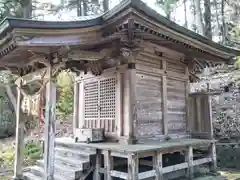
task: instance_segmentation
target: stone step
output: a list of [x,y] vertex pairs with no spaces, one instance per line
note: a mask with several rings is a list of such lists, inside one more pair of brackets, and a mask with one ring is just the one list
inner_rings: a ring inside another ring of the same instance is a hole
[[75,144],[74,139],[68,138],[57,138],[55,141],[56,147],[61,148],[65,148],[74,150],[78,151],[82,151],[87,152],[91,154],[96,154],[96,149],[92,147],[89,146],[89,145],[81,143],[76,143]]
[[[70,167],[66,165],[60,164],[60,165],[56,163],[54,165],[54,170],[56,174],[62,176],[70,178],[76,179],[80,178],[82,174],[82,170],[78,168]],[[42,160],[38,160],[37,162],[38,166],[43,168],[44,166],[44,161]]]
[[56,147],[55,149],[56,155],[61,156],[68,157],[76,159],[86,159],[90,160],[90,158],[94,156],[96,154],[95,152],[91,152],[82,150],[78,150],[72,149],[61,147]]
[[34,173],[28,172],[24,172],[23,175],[23,179],[26,180],[42,180],[44,179],[40,177],[33,174]]
[[82,171],[85,170],[89,169],[90,167],[90,161],[87,159],[74,159],[66,157],[56,156],[55,157],[55,164],[64,165],[68,166],[70,168],[77,168]]
[[[29,178],[35,177],[39,178],[35,180],[43,180],[44,176],[45,172],[44,174],[44,169],[42,167],[36,166],[32,166],[34,167],[30,167],[30,173],[29,171],[27,175],[24,176],[26,176],[26,180],[29,180]],[[54,176],[54,180],[75,180],[75,178],[73,177],[69,177],[63,176],[60,174],[56,174],[55,172]],[[32,180],[31,178],[30,180]]]

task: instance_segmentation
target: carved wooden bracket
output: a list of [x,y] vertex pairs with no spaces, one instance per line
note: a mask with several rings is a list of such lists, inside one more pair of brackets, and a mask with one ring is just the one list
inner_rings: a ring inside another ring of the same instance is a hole
[[92,61],[88,63],[88,68],[92,73],[93,75],[97,76],[102,74],[103,68],[103,60],[100,60],[96,61]]
[[125,47],[120,49],[121,50],[121,54],[125,61],[125,63],[134,63],[137,56],[141,51],[143,49],[139,48],[128,48]]

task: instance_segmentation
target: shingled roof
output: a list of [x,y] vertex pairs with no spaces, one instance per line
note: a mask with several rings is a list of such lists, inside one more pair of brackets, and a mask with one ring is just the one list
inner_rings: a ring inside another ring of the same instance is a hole
[[84,18],[84,20],[55,22],[49,21],[41,21],[25,19],[22,19],[6,17],[0,24],[0,37],[4,36],[8,32],[12,29],[17,28],[26,28],[49,29],[61,29],[78,28],[82,28],[95,26],[104,24],[108,20],[112,18],[122,11],[129,8],[133,8],[142,13],[146,15],[160,24],[165,26],[168,28],[180,33],[185,36],[190,37],[199,41],[205,44],[207,44],[220,50],[233,54],[240,55],[240,51],[219,44],[190,30],[183,27],[169,20],[152,9],[146,5],[146,4],[139,0],[125,0],[104,14],[100,15],[100,16],[89,19]]
[[[21,29],[21,36],[28,35],[30,29],[32,38],[35,36],[35,42],[41,43],[45,43],[45,46],[53,46],[56,40],[52,38],[49,42],[45,39],[51,35],[55,38],[58,34],[61,43],[58,43],[54,46],[74,45],[78,45],[80,42],[79,38],[71,43],[69,39],[73,39],[75,37],[65,37],[70,35],[66,33],[60,34],[55,33],[50,34],[53,30],[60,32],[66,31],[70,29],[81,29],[94,28],[98,30],[98,32],[105,28],[105,31],[113,31],[106,34],[102,33],[103,39],[110,35],[122,30],[121,28],[123,27],[126,33],[129,23],[128,17],[132,15],[137,18],[134,22],[134,27],[138,32],[151,34],[151,38],[157,41],[164,41],[159,39],[164,39],[165,41],[172,42],[169,46],[181,51],[184,50],[183,54],[191,54],[200,58],[208,60],[213,57],[213,59],[228,62],[234,57],[240,55],[240,51],[235,49],[224,46],[217,43],[177,24],[169,20],[155,11],[139,0],[125,0],[107,12],[98,16],[91,18],[84,17],[83,20],[69,21],[43,21],[24,19],[11,18],[7,17],[0,24],[0,39],[1,37],[0,46],[1,49],[0,54],[0,58],[8,54],[20,44],[14,43],[13,35],[15,29]],[[41,32],[49,30],[49,33],[41,35]],[[121,24],[117,24],[120,17],[122,20]],[[107,28],[111,23],[114,24],[111,28]],[[95,43],[102,42],[98,38]],[[115,26],[122,26],[122,27],[113,27]],[[93,42],[89,40],[89,44]],[[7,58],[5,62],[9,62]],[[25,32],[26,28],[29,30]],[[40,39],[44,39],[41,42]],[[126,27],[126,23],[128,23]]]

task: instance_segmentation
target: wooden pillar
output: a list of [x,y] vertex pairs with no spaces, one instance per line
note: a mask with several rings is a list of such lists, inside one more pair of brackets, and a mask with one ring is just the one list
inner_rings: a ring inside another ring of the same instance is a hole
[[24,152],[24,122],[21,118],[21,94],[22,82],[22,78],[17,84],[18,88],[17,89],[17,103],[16,120],[16,136],[15,153],[15,157],[14,174],[14,179],[22,179],[23,168]]
[[94,180],[101,180],[101,178],[100,169],[102,164],[102,160],[101,155],[102,155],[100,150],[98,149],[97,148],[96,157],[95,169],[94,174]]
[[208,103],[208,111],[207,111],[209,118],[209,137],[210,139],[214,139],[213,127],[212,112],[212,97],[208,95],[207,97]]
[[128,125],[127,133],[127,144],[132,144],[135,142],[136,138],[136,129],[137,125],[136,108],[136,75],[135,58],[137,54],[140,51],[133,49],[122,48],[122,53],[128,64],[127,77],[127,82],[126,87],[128,88],[125,88],[127,91],[126,101],[126,105],[128,108],[127,112],[124,112],[128,114],[127,119],[124,119],[125,123]]
[[156,171],[156,173],[155,180],[163,180],[163,171],[162,166],[163,168],[162,163],[162,154],[159,150],[159,153],[157,150],[155,153],[154,151],[153,162],[153,167]]
[[162,62],[162,67],[165,73],[164,74],[162,77],[162,111],[163,127],[163,131],[164,135],[168,135],[168,119],[167,115],[168,110],[167,105],[167,73],[166,69],[167,69],[166,65],[166,61],[164,59]]
[[117,103],[117,123],[118,121],[117,128],[117,132],[119,137],[122,137],[123,135],[123,128],[124,124],[123,119],[123,110],[124,104],[123,106],[124,101],[123,94],[124,87],[123,84],[124,78],[124,74],[121,72],[117,72],[117,90],[116,94],[117,100],[116,105]]
[[78,115],[78,126],[79,128],[83,128],[84,126],[84,85],[83,81],[80,81],[79,84],[79,98],[78,103],[79,101],[78,108],[79,106],[78,112],[79,110]]
[[192,146],[189,146],[187,150],[186,157],[188,164],[188,170],[187,173],[188,171],[187,177],[188,175],[188,179],[192,180],[194,178],[193,165],[193,150]]
[[128,180],[136,180],[140,179],[138,178],[139,174],[139,159],[137,155],[138,154],[129,154],[128,157]]
[[[186,128],[187,133],[191,133],[190,126],[191,128],[190,115],[190,99],[189,95],[190,91],[190,83],[189,79],[188,79],[185,84],[186,89],[185,92],[185,100],[186,108],[185,106],[186,112],[185,110],[186,114],[186,122],[187,130]],[[188,66],[186,66],[185,71],[185,76],[186,74],[189,78],[189,70]]]
[[75,129],[79,127],[78,124],[79,124],[78,122],[79,112],[78,114],[79,110],[79,83],[75,81],[74,84],[74,100],[73,115],[73,132],[75,137]]
[[45,113],[45,118],[44,137],[45,144],[44,151],[44,173],[45,175],[44,180],[53,180],[54,178],[54,163],[55,155],[54,151],[55,147],[55,123],[56,99],[56,88],[52,81],[52,70],[51,65],[48,69],[49,82],[47,83],[46,90],[46,105],[45,109],[46,109]]
[[104,180],[112,180],[111,174],[111,170],[113,170],[113,157],[111,155],[111,151],[107,150],[105,151],[104,152],[104,167],[105,165],[104,169],[105,167],[104,176]]
[[210,148],[210,155],[212,159],[212,162],[210,164],[210,171],[212,172],[216,172],[217,167],[217,163],[216,148],[216,144],[215,143],[211,143]]
[[202,119],[201,112],[202,112],[201,105],[201,96],[197,96],[199,97],[196,97],[196,106],[197,120],[197,131],[200,132],[202,131],[202,121],[201,123]]
[[128,104],[129,110],[128,108],[129,116],[128,123],[129,131],[128,135],[129,139],[129,144],[132,144],[135,138],[134,129],[135,131],[136,123],[136,117],[135,96],[135,79],[136,73],[135,69],[129,69],[128,72],[128,91],[129,89],[128,96]]

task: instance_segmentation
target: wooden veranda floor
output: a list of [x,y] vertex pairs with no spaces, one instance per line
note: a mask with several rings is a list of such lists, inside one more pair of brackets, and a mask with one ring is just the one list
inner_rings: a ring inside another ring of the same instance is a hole
[[192,146],[205,145],[215,142],[215,140],[197,139],[178,139],[161,142],[155,141],[149,141],[148,143],[140,144],[136,144],[130,145],[115,143],[106,142],[96,143],[88,143],[90,144],[84,143],[76,143],[74,139],[72,138],[59,138],[55,140],[57,141],[55,142],[71,145],[82,147],[84,146],[96,149],[109,150],[117,151],[122,152],[132,153],[139,152],[137,153],[143,152],[159,150],[167,149],[172,148]]

